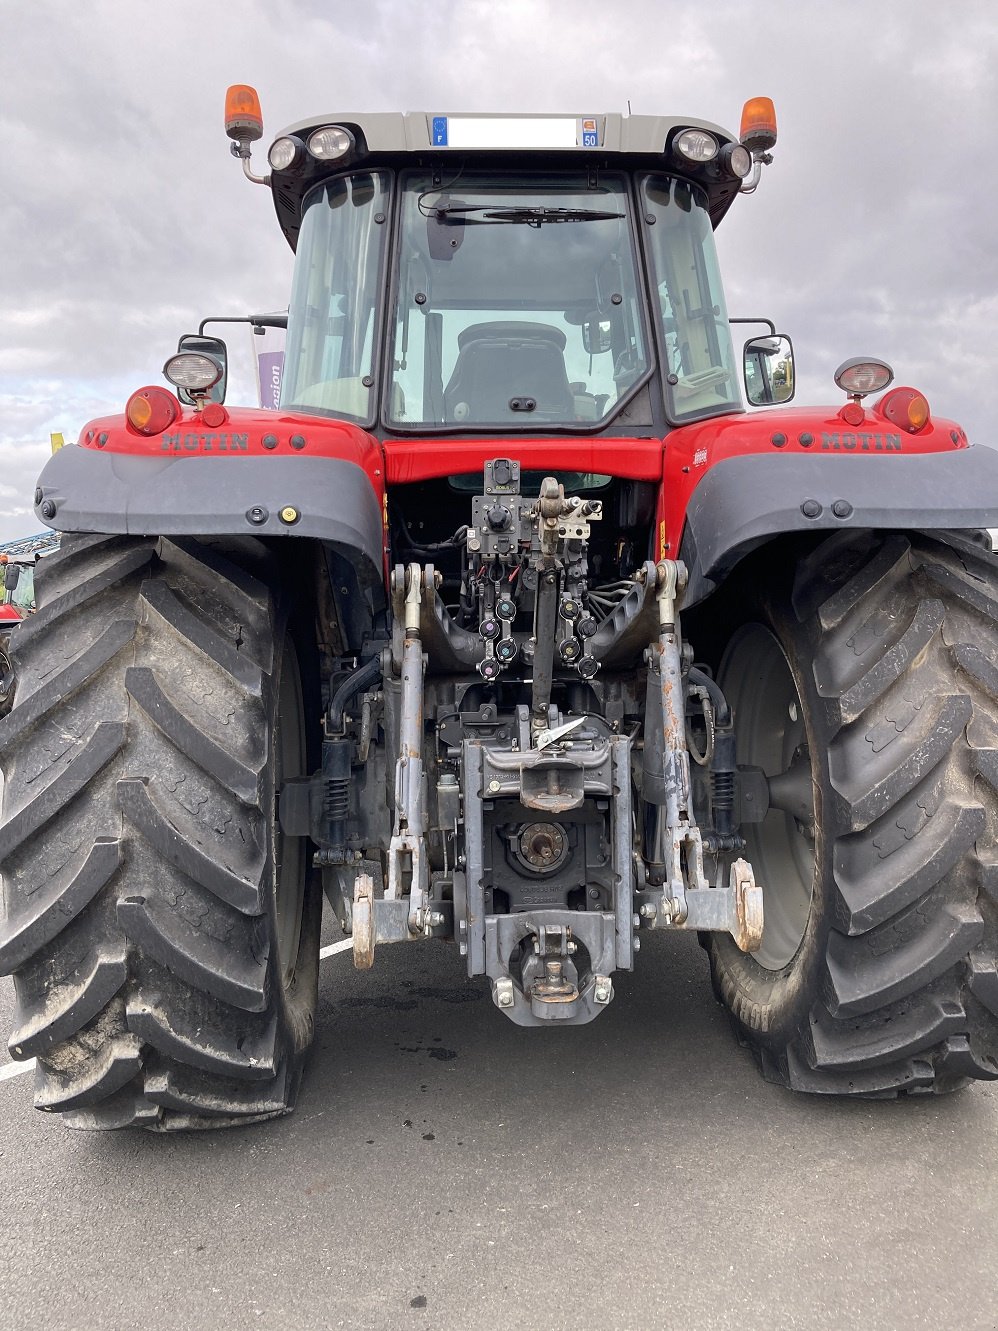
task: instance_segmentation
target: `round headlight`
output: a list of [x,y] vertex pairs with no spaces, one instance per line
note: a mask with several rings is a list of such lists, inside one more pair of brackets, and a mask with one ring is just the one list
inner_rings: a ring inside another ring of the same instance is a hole
[[702,163],[710,161],[717,155],[719,148],[718,142],[713,135],[706,131],[698,129],[688,129],[679,134],[675,142],[675,146],[678,152],[689,160],[696,163]]
[[728,144],[722,153],[723,163],[728,172],[739,180],[745,179],[752,170],[752,158],[748,149],[741,144]]
[[860,397],[886,388],[894,378],[893,371],[887,363],[869,357],[857,357],[846,361],[835,372],[834,379],[839,388],[854,397]]
[[271,169],[277,171],[284,171],[297,164],[303,152],[303,145],[300,140],[286,136],[278,139],[271,145],[268,154],[268,159]]
[[350,152],[354,144],[353,136],[346,129],[336,126],[329,126],[313,131],[307,142],[308,151],[319,160],[330,161],[342,158]]
[[174,385],[189,392],[206,391],[219,381],[223,371],[214,359],[199,353],[185,352],[172,356],[163,367],[164,376]]

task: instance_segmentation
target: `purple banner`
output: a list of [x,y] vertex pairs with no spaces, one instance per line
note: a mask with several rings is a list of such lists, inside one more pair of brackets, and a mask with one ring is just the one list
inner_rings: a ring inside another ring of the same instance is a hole
[[260,406],[265,409],[274,410],[279,409],[281,382],[284,360],[284,350],[279,351],[265,351],[258,354],[257,359],[259,395]]

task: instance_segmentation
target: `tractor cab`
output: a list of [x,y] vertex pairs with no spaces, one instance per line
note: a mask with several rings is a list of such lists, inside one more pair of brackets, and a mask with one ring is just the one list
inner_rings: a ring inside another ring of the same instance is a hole
[[[337,418],[385,435],[476,433],[661,437],[671,426],[743,410],[741,387],[712,231],[762,161],[775,139],[775,118],[768,103],[743,125],[744,144],[713,124],[636,116],[351,115],[296,124],[270,146],[270,175],[257,178],[248,168],[250,126],[231,107],[226,125],[251,179],[270,184],[281,225],[297,256],[289,313],[281,408]],[[757,347],[750,363],[755,384],[767,352]]]

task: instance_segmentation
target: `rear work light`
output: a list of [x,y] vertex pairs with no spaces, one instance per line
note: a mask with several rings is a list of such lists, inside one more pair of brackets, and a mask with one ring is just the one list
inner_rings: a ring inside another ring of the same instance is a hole
[[679,154],[688,160],[695,163],[704,163],[712,160],[717,156],[719,149],[719,144],[713,135],[704,130],[691,128],[683,131],[677,136],[674,142],[674,147]]
[[726,145],[722,150],[720,160],[722,165],[726,171],[737,179],[743,180],[750,174],[752,167],[752,158],[748,149],[742,143]]
[[148,386],[138,390],[130,396],[126,405],[125,412],[127,422],[134,431],[145,436],[153,436],[168,428],[180,415],[180,405],[176,398],[166,390],[158,386]]
[[327,126],[314,131],[307,140],[307,147],[310,154],[318,160],[323,161],[339,160],[351,152],[355,145],[354,137],[348,130],[339,126]]
[[222,368],[215,360],[208,356],[197,352],[182,352],[169,358],[163,368],[164,375],[173,385],[192,393],[205,392],[218,382],[222,374]]
[[273,171],[284,171],[300,165],[304,157],[305,151],[304,145],[301,140],[294,136],[281,136],[271,146],[268,153],[268,161]]
[[835,372],[834,378],[836,385],[856,400],[870,393],[879,391],[887,387],[893,379],[893,371],[887,363],[870,357],[854,357],[841,364]]
[[916,433],[926,425],[930,416],[929,405],[926,398],[919,391],[906,387],[897,387],[887,394],[876,404],[876,410],[895,426],[911,433]]

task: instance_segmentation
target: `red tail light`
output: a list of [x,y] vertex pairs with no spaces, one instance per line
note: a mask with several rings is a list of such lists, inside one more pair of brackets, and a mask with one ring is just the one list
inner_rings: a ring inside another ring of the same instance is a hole
[[158,386],[150,386],[139,389],[131,395],[126,405],[125,413],[129,426],[136,432],[145,436],[157,435],[169,427],[180,416],[180,405],[176,398],[166,390]]
[[918,390],[906,387],[896,387],[889,392],[877,403],[876,410],[893,425],[910,433],[917,433],[928,423],[930,416],[929,405],[926,398]]

